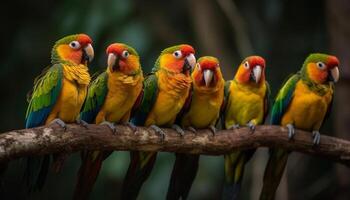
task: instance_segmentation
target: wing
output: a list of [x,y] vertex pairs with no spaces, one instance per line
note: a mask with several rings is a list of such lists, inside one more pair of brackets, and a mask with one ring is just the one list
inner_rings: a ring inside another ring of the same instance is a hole
[[262,124],[264,124],[266,118],[267,118],[271,104],[270,106],[270,98],[271,92],[269,83],[266,81],[265,80],[266,90],[264,101],[264,118]]
[[228,101],[230,94],[230,90],[229,90],[231,83],[231,81],[226,81],[224,87],[224,97],[223,102],[221,106],[221,110],[220,115],[221,125],[224,130],[225,124],[225,119],[226,109],[228,102]]
[[80,118],[88,123],[93,123],[99,111],[104,103],[108,90],[107,84],[108,76],[106,72],[103,72],[93,81],[89,87],[88,92],[87,98],[86,99],[82,110],[80,114]]
[[278,94],[273,105],[271,113],[271,124],[278,125],[280,124],[283,115],[286,111],[294,95],[294,92],[296,84],[300,79],[300,73],[297,73],[289,78],[285,83],[278,93]]
[[32,93],[30,99],[29,105],[26,114],[26,128],[36,127],[44,124],[46,120],[57,100],[60,93],[62,87],[63,73],[63,68],[61,64],[56,64],[51,67],[47,72],[36,80],[34,84],[34,88]]
[[156,100],[158,92],[158,80],[157,76],[153,73],[146,77],[144,81],[143,96],[141,103],[141,104],[137,110],[135,110],[134,115],[131,120],[132,123],[139,126],[145,125],[144,124],[147,118],[148,114],[151,110]]

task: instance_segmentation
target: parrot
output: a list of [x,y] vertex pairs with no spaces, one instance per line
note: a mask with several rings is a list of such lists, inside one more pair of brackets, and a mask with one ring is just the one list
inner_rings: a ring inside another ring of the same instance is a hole
[[[30,128],[44,125],[57,124],[66,130],[66,123],[71,123],[76,122],[86,127],[86,122],[78,120],[78,116],[85,99],[87,93],[87,89],[91,79],[88,69],[88,63],[92,61],[94,54],[91,38],[85,34],[76,34],[64,37],[56,42],[52,49],[51,56],[51,64],[34,82],[34,86],[33,91],[28,95],[29,103],[26,114],[26,128]],[[41,190],[44,185],[50,164],[50,154],[42,157],[30,157],[27,159],[26,178],[29,191]],[[56,161],[54,156],[54,163]]]
[[[129,121],[133,108],[138,106],[142,97],[143,80],[144,80],[139,56],[135,49],[123,43],[113,43],[105,50],[108,57],[106,71],[100,74],[89,86],[87,98],[80,115],[81,119],[88,123],[107,125],[115,134],[115,123],[119,123],[127,125],[135,131],[136,127],[132,124]],[[84,151],[82,154],[82,163],[78,173],[78,178],[73,199],[87,199],[92,189],[102,166],[102,163],[113,151]]]
[[[266,67],[264,58],[257,56],[249,56],[243,60],[243,61],[239,66],[235,75],[234,79],[225,83],[225,103],[224,110],[222,114],[222,118],[223,128],[228,129],[237,129],[243,126],[249,127],[249,131],[253,133],[257,125],[263,124],[269,109],[269,104],[268,100],[270,91],[268,83],[265,78],[265,67]],[[250,150],[237,151],[224,155],[225,181],[223,192],[222,199],[238,199],[238,197],[241,187],[245,164],[250,160],[256,149],[248,149]]]
[[[338,81],[339,77],[339,62],[336,56],[318,53],[312,53],[305,60],[300,71],[290,77],[279,91],[272,107],[270,123],[273,125],[278,125],[285,126],[288,130],[288,136],[291,140],[295,134],[295,128],[312,132],[313,143],[316,147],[320,142],[320,135],[319,130],[324,122],[325,118],[329,114],[333,99],[334,91],[334,83]],[[271,200],[275,198],[275,193],[280,182],[290,151],[276,148],[271,148],[269,152],[270,156],[264,173],[263,182],[263,187],[260,196],[260,200]]]
[[[217,58],[209,56],[205,56],[200,58],[199,58],[191,75],[192,79],[192,89],[190,94],[191,98],[190,102],[186,108],[185,106],[178,116],[177,120],[182,127],[190,130],[196,133],[196,129],[200,129],[209,128],[214,135],[216,132],[215,126],[219,118],[222,104],[224,99],[224,89],[225,81],[223,78],[220,68],[219,62]],[[172,173],[167,195],[167,199],[170,200],[187,199],[188,194],[197,172],[199,159],[199,155],[181,154],[176,154],[176,158]]]
[[[139,107],[135,112],[131,120],[132,123],[139,126],[145,126],[152,129],[164,139],[166,133],[159,127],[170,127],[174,129],[180,134],[184,134],[182,128],[175,122],[177,115],[185,104],[188,97],[192,82],[190,73],[192,69],[196,64],[195,51],[193,47],[187,44],[181,44],[164,49],[156,61],[151,73],[145,78],[144,87],[143,98]],[[143,184],[150,174],[156,160],[157,152],[144,152],[134,151],[130,153],[130,164],[123,183],[121,199],[136,199]]]

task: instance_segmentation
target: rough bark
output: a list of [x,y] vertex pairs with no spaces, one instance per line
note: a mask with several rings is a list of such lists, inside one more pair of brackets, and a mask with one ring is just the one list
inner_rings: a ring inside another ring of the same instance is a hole
[[59,152],[64,153],[70,153],[86,149],[93,150],[128,150],[159,151],[189,153],[197,154],[218,155],[224,154],[239,149],[246,149],[262,147],[278,147],[301,152],[330,159],[344,164],[350,167],[350,141],[340,139],[323,135],[319,146],[315,147],[312,143],[311,133],[298,130],[294,139],[288,142],[287,132],[286,128],[277,126],[258,126],[254,133],[251,133],[249,129],[243,128],[236,130],[226,130],[218,131],[214,137],[209,130],[198,130],[196,134],[187,131],[183,138],[171,129],[164,129],[166,136],[164,140],[156,133],[151,129],[143,127],[139,127],[135,132],[130,128],[126,126],[117,126],[116,133],[113,134],[107,126],[91,125],[86,128],[76,125],[68,125],[67,130],[64,130],[58,126],[46,127],[9,131],[0,135],[0,162],[12,160],[23,156],[50,154]]

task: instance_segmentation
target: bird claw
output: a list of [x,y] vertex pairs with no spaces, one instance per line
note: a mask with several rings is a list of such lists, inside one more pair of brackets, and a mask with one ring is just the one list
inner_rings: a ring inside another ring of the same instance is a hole
[[162,142],[165,138],[165,132],[159,127],[155,125],[151,125],[150,128],[154,130],[156,133],[160,135]]
[[88,129],[88,123],[85,121],[81,119],[77,119],[76,122],[78,124],[81,126],[82,126],[86,129]]
[[240,125],[239,124],[235,124],[231,126],[227,129],[230,130],[239,129],[240,127]]
[[312,132],[313,142],[314,146],[316,146],[320,144],[320,140],[321,136],[319,132],[320,131],[314,131]]
[[133,132],[135,133],[137,130],[137,126],[135,125],[131,122],[124,122],[123,125],[127,126],[132,129]]
[[215,135],[217,131],[215,126],[211,125],[210,127],[209,125],[209,128],[213,136],[215,136]]
[[114,123],[107,121],[102,121],[104,122],[100,123],[100,125],[105,125],[109,127],[112,131],[113,134],[116,134],[116,127]]
[[185,132],[184,131],[179,125],[175,124],[173,124],[171,128],[175,130],[178,134],[180,134],[181,137],[184,136]]
[[251,133],[255,133],[254,132],[256,128],[256,125],[251,121],[247,124],[247,126],[250,130]]
[[287,124],[286,126],[288,129],[288,138],[289,140],[293,139],[293,138],[295,134],[295,130],[293,125],[291,124]]
[[67,129],[66,123],[59,118],[56,118],[49,123],[51,124],[56,124],[60,126],[62,128],[63,128],[64,131],[68,130]]
[[197,131],[194,127],[190,126],[186,129],[194,133],[198,132]]

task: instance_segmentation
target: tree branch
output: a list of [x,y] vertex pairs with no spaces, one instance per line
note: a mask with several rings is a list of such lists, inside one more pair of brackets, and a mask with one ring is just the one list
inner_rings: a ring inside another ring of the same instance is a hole
[[313,146],[311,133],[303,131],[297,130],[293,140],[288,141],[287,132],[287,128],[276,126],[258,126],[253,134],[249,129],[243,128],[236,130],[226,130],[218,131],[214,137],[209,130],[198,130],[196,134],[187,131],[183,138],[172,129],[164,129],[167,137],[162,141],[160,136],[151,129],[139,126],[136,132],[126,126],[118,126],[114,135],[107,126],[95,125],[89,125],[87,129],[78,125],[67,125],[66,131],[57,126],[45,127],[39,127],[30,129],[16,130],[0,134],[0,162],[4,162],[21,157],[57,153],[69,153],[84,150],[130,150],[153,151],[160,151],[186,153],[214,155],[218,155],[228,153],[238,149],[248,149],[262,147],[278,147],[293,151],[297,151],[326,158],[350,166],[350,141],[340,139],[323,135],[321,137],[321,144],[316,147]]

